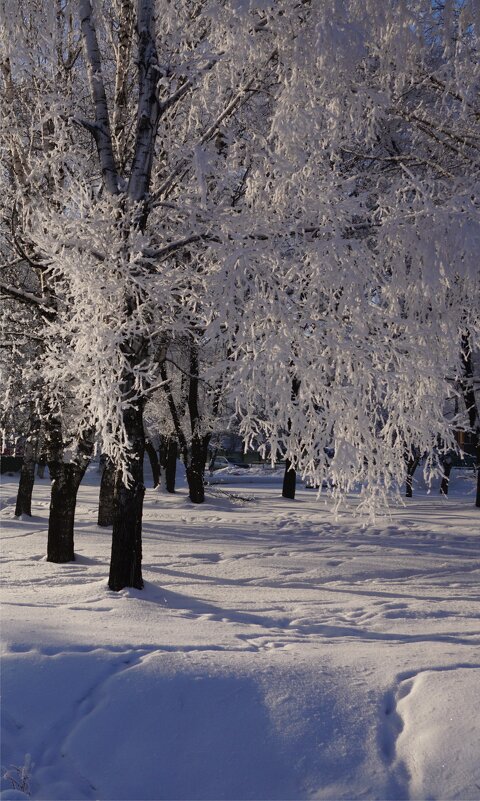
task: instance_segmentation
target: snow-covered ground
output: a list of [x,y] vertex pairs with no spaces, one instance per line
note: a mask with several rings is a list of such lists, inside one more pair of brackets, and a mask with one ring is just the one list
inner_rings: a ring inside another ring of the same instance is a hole
[[[45,562],[49,481],[36,482],[33,519],[13,519],[16,479],[6,477],[2,489],[3,601],[2,766],[16,781],[28,755],[24,789],[37,799],[480,799],[480,592],[480,511],[473,508],[473,478],[456,473],[449,500],[420,491],[408,505],[394,507],[390,516],[365,527],[347,511],[336,521],[329,503],[302,488],[294,502],[281,500],[278,483],[236,484],[232,491],[250,500],[227,497],[228,487],[212,487],[205,506],[192,507],[183,488],[174,497],[147,490],[144,520],[144,591],[108,592],[109,532],[95,526],[99,475],[91,469],[78,498],[75,563],[59,566]],[[26,797],[10,789],[13,780],[3,778],[1,799]]]

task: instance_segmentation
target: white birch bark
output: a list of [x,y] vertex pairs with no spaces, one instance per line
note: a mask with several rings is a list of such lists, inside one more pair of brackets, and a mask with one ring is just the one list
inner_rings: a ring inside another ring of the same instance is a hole
[[107,100],[102,73],[101,58],[94,22],[91,0],[79,0],[79,8],[81,27],[85,48],[88,76],[95,112],[95,123],[94,136],[96,143],[103,177],[107,190],[112,194],[117,194],[119,190],[118,174],[113,149]]

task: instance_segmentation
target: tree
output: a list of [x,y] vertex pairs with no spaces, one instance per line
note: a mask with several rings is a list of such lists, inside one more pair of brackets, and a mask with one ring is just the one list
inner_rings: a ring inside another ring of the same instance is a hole
[[[145,405],[162,384],[191,483],[192,500],[202,501],[205,442],[212,430],[202,405],[202,377],[235,404],[247,444],[260,435],[273,455],[280,451],[300,472],[313,474],[320,486],[328,471],[338,498],[362,480],[365,504],[372,504],[405,477],[405,454],[415,447],[432,454],[439,437],[447,449],[453,442],[453,429],[443,414],[443,400],[451,389],[451,376],[466,378],[459,343],[467,331],[472,353],[478,349],[478,209],[474,186],[478,176],[478,12],[472,0],[457,4],[417,0],[379,5],[371,2],[196,4],[182,0],[79,0],[75,17],[66,4],[27,1],[23,18],[4,8],[5,32],[16,48],[7,47],[6,89],[27,86],[28,106],[10,117],[7,134],[11,162],[23,177],[10,192],[21,221],[22,247],[40,286],[39,293],[19,292],[41,311],[47,336],[41,373],[52,418],[75,401],[77,442],[94,430],[115,469],[113,537],[110,588],[141,587],[141,545]],[[174,370],[167,360],[179,342],[186,343],[186,404],[190,431],[185,431],[182,408],[172,409]],[[221,360],[201,376],[206,343],[221,343]],[[51,24],[52,38],[37,35],[40,27]],[[9,286],[4,291],[18,298],[19,289]],[[28,171],[22,160],[28,142]],[[292,403],[292,382],[299,384]]]
[[[47,201],[37,192],[24,225],[35,252],[41,254],[46,274],[54,279],[56,301],[43,368],[52,398],[60,397],[68,384],[79,402],[79,426],[88,432],[95,425],[104,451],[117,467],[110,587],[141,586],[141,513],[144,488],[142,470],[145,443],[142,417],[145,403],[157,378],[158,361],[154,356],[158,334],[194,333],[205,324],[203,314],[199,322],[190,308],[204,282],[203,269],[216,258],[203,252],[192,261],[192,245],[211,241],[209,228],[221,188],[217,181],[217,198],[209,204],[205,152],[221,127],[250,97],[250,90],[272,58],[255,52],[255,25],[263,16],[255,10],[244,19],[233,10],[220,8],[217,19],[188,3],[162,4],[162,62],[158,55],[155,3],[144,0],[114,4],[80,0],[78,24],[61,2],[57,4],[56,32],[62,51],[63,68],[69,72],[70,91],[60,98],[50,84],[45,95],[43,76],[58,68],[59,59],[53,43],[44,45],[41,61],[11,57],[14,68],[34,88],[34,106],[42,113],[50,145],[35,156],[40,171],[48,157],[50,174]],[[22,42],[24,54],[31,46],[29,29],[10,17],[7,22]],[[34,31],[49,9],[41,5],[31,9]],[[219,45],[225,33],[238,46],[225,57]],[[68,32],[75,48],[65,65],[63,42]],[[173,257],[188,246],[188,258],[180,266]],[[90,102],[78,91],[88,78]],[[92,158],[90,136],[96,149],[96,166]],[[193,414],[195,392],[189,394]],[[40,37],[33,45],[42,50]]]
[[[47,4],[25,8],[22,15],[13,17],[12,8],[2,7],[2,36],[5,56],[2,62],[3,87],[6,113],[2,130],[2,146],[5,153],[5,168],[2,174],[6,214],[3,221],[7,231],[3,242],[9,258],[0,291],[9,298],[18,346],[13,354],[12,365],[21,375],[15,399],[15,403],[27,403],[34,411],[33,430],[28,436],[17,505],[18,513],[29,509],[34,473],[32,437],[41,424],[44,428],[52,486],[49,520],[47,555],[48,561],[65,562],[74,558],[73,527],[77,490],[93,450],[92,432],[87,426],[80,432],[73,417],[78,413],[68,380],[54,387],[47,372],[40,366],[47,357],[51,336],[55,337],[55,322],[63,300],[58,278],[43,257],[42,245],[29,235],[36,224],[35,217],[36,209],[58,212],[61,205],[59,191],[66,182],[65,162],[69,144],[62,134],[62,118],[65,104],[74,92],[71,67],[76,58],[74,24],[59,1],[55,9]],[[45,98],[57,96],[54,113],[45,113]],[[52,31],[51,39],[42,35],[43,28]],[[14,41],[11,36],[14,30],[18,35]],[[13,53],[12,40],[17,45]]]
[[462,336],[461,362],[463,367],[463,374],[461,378],[460,384],[468,419],[470,431],[474,434],[476,451],[476,471],[477,475],[476,498],[475,503],[476,507],[480,507],[480,417],[478,395],[480,381],[476,377],[474,354],[472,344],[472,339],[467,329]]
[[[272,114],[268,148],[259,151],[247,194],[256,220],[269,221],[262,229],[263,244],[246,265],[238,263],[234,305],[254,323],[243,326],[238,314],[231,326],[232,348],[240,365],[236,375],[237,401],[247,442],[263,429],[274,453],[278,448],[305,473],[315,474],[319,486],[330,475],[338,497],[361,480],[366,503],[372,504],[405,478],[404,448],[430,453],[426,469],[435,469],[434,453],[439,437],[447,450],[454,446],[452,425],[443,417],[443,402],[451,392],[451,374],[461,374],[458,343],[467,321],[478,343],[478,208],[474,186],[478,178],[478,111],[474,101],[478,75],[478,18],[472,2],[457,7],[419,3],[373,5],[355,2],[304,7],[307,23],[291,44],[289,65]],[[300,380],[298,403],[291,414],[291,380]],[[266,215],[270,197],[275,199],[275,217]],[[334,446],[335,454],[329,464],[324,448]],[[279,374],[278,364],[291,365]]]
[[101,527],[109,527],[113,525],[114,505],[115,477],[116,469],[115,465],[109,457],[104,457],[101,478],[99,496],[99,503],[97,521],[97,525]]

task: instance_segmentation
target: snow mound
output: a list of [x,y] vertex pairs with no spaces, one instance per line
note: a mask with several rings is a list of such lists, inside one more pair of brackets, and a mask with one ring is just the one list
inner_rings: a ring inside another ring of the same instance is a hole
[[[402,683],[397,710],[403,721],[403,729],[397,741],[397,759],[404,762],[410,778],[409,799],[439,798],[458,799],[464,801],[474,801],[480,797],[480,720],[477,703],[472,703],[472,692],[479,679],[479,670],[471,667],[453,668],[422,672]],[[472,774],[472,767],[475,763],[478,768]]]

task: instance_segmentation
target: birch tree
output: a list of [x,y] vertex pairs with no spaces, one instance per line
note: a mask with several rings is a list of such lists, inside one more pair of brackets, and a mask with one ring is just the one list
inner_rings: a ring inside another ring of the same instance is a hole
[[[58,38],[44,38],[41,59],[29,52],[30,33],[6,13],[6,32],[21,40],[20,57],[9,56],[15,78],[32,86],[42,134],[48,133],[52,148],[37,151],[28,179],[36,195],[24,213],[24,228],[48,283],[55,283],[55,315],[44,324],[49,336],[42,371],[52,400],[64,398],[66,388],[75,396],[78,431],[95,432],[117,470],[110,588],[141,587],[141,525],[143,494],[144,404],[171,379],[161,373],[169,348],[180,340],[191,342],[192,438],[201,431],[195,401],[199,342],[221,341],[224,357],[206,376],[212,384],[225,374],[247,444],[262,436],[272,454],[280,450],[299,472],[314,474],[320,485],[328,469],[338,498],[361,480],[369,507],[405,476],[405,452],[427,451],[433,471],[435,443],[453,446],[453,429],[443,415],[443,399],[452,389],[451,372],[471,386],[462,337],[468,336],[470,353],[478,349],[478,156],[478,9],[473,0],[460,4],[410,0],[403,3],[350,0],[309,3],[228,2],[208,5],[152,0],[58,4],[68,36],[62,59],[72,88],[61,97],[47,77],[58,69]],[[52,6],[38,2],[32,11],[39,27]],[[47,163],[50,177],[46,199],[34,175],[45,175]],[[335,456],[329,462],[325,449],[334,447]]]
[[[37,205],[58,208],[56,189],[65,183],[65,152],[69,145],[62,133],[64,108],[74,90],[71,68],[78,54],[72,16],[67,14],[63,2],[43,7],[28,5],[19,17],[8,3],[2,5],[2,29],[3,55],[2,66],[4,113],[2,120],[2,151],[4,155],[2,178],[3,224],[3,246],[6,262],[2,271],[1,291],[9,300],[9,309],[13,311],[10,336],[16,336],[16,353],[12,354],[12,369],[21,373],[21,381],[15,399],[16,404],[26,403],[33,411],[32,427],[27,436],[27,445],[17,499],[17,514],[28,513],[34,474],[34,441],[39,424],[43,427],[52,484],[47,547],[47,558],[52,561],[67,561],[73,558],[73,528],[77,490],[90,458],[93,446],[92,438],[77,430],[73,400],[66,385],[61,399],[50,397],[48,384],[40,369],[47,345],[48,333],[62,303],[56,277],[50,273],[48,263],[29,234],[32,212]],[[46,98],[52,102],[55,114],[46,109]]]
[[[67,385],[76,397],[78,430],[89,431],[94,424],[106,454],[119,469],[117,474],[110,587],[141,586],[141,525],[144,437],[142,416],[145,400],[158,382],[157,339],[165,334],[172,339],[205,326],[206,304],[198,314],[198,292],[204,287],[206,265],[216,262],[215,252],[192,254],[192,246],[214,241],[219,248],[221,237],[211,235],[212,213],[221,232],[220,181],[216,181],[216,198],[211,197],[206,168],[208,146],[221,127],[248,98],[254,83],[271,62],[271,54],[256,53],[256,23],[263,20],[255,8],[251,14],[219,6],[217,14],[186,4],[120,3],[114,5],[82,1],[67,7],[74,14],[73,35],[82,39],[70,65],[78,93],[65,102],[57,96],[44,113],[55,132],[55,148],[38,156],[49,161],[54,172],[47,203],[39,196],[29,208],[26,223],[29,237],[56,286],[55,318],[49,322],[49,335],[43,367],[52,399],[59,402]],[[35,74],[38,105],[46,102],[41,79],[52,63],[47,54],[42,64],[28,64],[30,80]],[[226,58],[219,44],[224,35],[239,48]],[[181,265],[173,256],[188,247],[188,257]],[[29,36],[10,18],[9,23],[17,35]],[[162,37],[156,31],[156,14],[162,22]],[[21,74],[25,66],[20,59],[15,66]],[[82,91],[88,82],[89,98]]]
[[[244,434],[252,443],[261,431],[267,435],[270,452],[281,451],[303,474],[312,474],[319,485],[329,475],[338,497],[361,482],[367,507],[406,477],[405,453],[428,452],[427,474],[442,472],[435,453],[439,440],[445,449],[454,448],[453,423],[443,416],[444,399],[453,392],[451,378],[464,372],[459,344],[468,328],[478,348],[479,267],[478,166],[478,9],[476,4],[385,3],[351,2],[304,6],[305,25],[280,54],[286,65],[273,110],[266,144],[257,152],[246,195],[252,210],[252,228],[263,241],[246,256],[239,249],[234,276],[227,272],[220,293],[235,298],[231,325],[232,349],[238,361],[234,388]],[[299,381],[298,397],[292,398],[292,382]],[[331,461],[324,452],[332,446],[336,454]],[[241,325],[247,314],[251,325]]]

